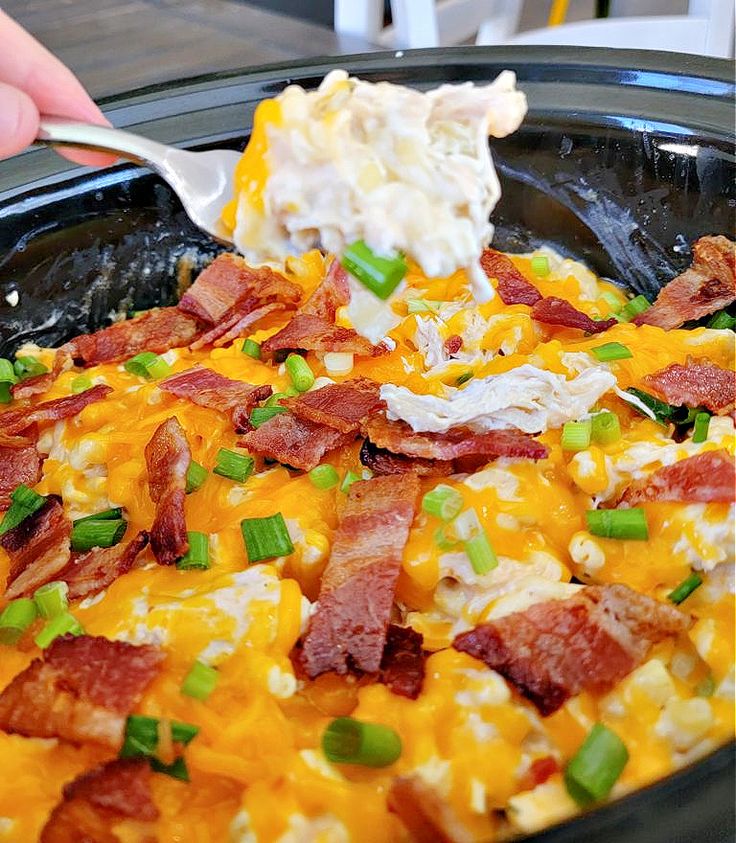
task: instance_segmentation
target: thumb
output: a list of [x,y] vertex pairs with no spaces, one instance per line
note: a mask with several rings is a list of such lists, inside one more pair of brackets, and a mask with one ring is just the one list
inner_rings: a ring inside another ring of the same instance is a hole
[[30,97],[22,91],[0,82],[0,159],[14,155],[22,151],[32,143],[36,136],[39,120],[39,114],[36,106]]

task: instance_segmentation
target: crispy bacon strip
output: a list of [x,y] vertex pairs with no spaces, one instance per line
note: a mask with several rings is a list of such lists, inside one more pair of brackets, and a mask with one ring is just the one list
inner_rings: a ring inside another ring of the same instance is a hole
[[433,460],[409,457],[402,454],[395,454],[388,450],[376,447],[370,440],[366,439],[361,447],[359,457],[362,464],[369,468],[376,475],[390,475],[414,473],[420,476],[436,477],[449,475],[455,470],[454,461]]
[[597,333],[605,331],[617,324],[617,320],[613,318],[599,321],[594,320],[565,300],[557,297],[546,297],[536,302],[532,308],[531,314],[533,319],[548,325],[573,328],[577,328],[590,333]]
[[485,249],[482,254],[480,260],[481,266],[488,277],[497,279],[497,290],[501,299],[506,305],[523,304],[532,306],[543,297],[540,292],[524,277],[507,256],[492,249]]
[[38,404],[31,407],[14,409],[0,414],[0,431],[8,435],[16,434],[24,431],[32,425],[38,423],[56,421],[74,416],[90,404],[103,399],[112,391],[111,387],[103,385],[97,385],[80,393]]
[[472,843],[476,839],[462,824],[452,808],[432,786],[428,784],[417,774],[393,778],[387,797],[387,805],[390,811],[396,814],[409,832],[412,843]]
[[261,319],[273,312],[285,309],[285,304],[274,302],[258,307],[258,299],[253,297],[248,299],[206,332],[197,337],[190,347],[194,351],[209,345],[216,347],[221,347],[244,333]]
[[150,789],[151,767],[145,758],[111,760],[81,775],[64,787],[62,801],[55,807],[41,833],[39,843],[119,843],[119,838],[112,830],[114,824],[126,818],[147,821],[155,820],[160,814],[152,799]]
[[330,321],[314,315],[298,312],[285,327],[264,342],[261,347],[262,359],[270,359],[279,352],[298,350],[309,350],[321,352],[338,352],[351,353],[362,356],[374,356],[384,353],[387,349],[382,345],[375,346],[352,329],[333,325]]
[[49,495],[42,507],[15,527],[0,536],[0,544],[11,559],[5,596],[9,600],[21,596],[30,596],[37,587],[53,579],[66,565],[70,557],[70,543],[72,523],[65,515],[60,497]]
[[673,364],[653,374],[644,377],[643,381],[647,388],[664,401],[676,406],[684,405],[692,407],[703,406],[719,415],[729,414],[733,411],[736,400],[736,373],[719,367],[704,360],[686,364]]
[[94,333],[81,335],[62,346],[57,353],[71,356],[75,364],[87,367],[101,363],[125,360],[143,351],[160,352],[190,344],[199,332],[199,325],[196,319],[184,313],[174,306],[147,311],[136,318],[119,322]]
[[78,600],[98,593],[104,590],[118,578],[130,570],[138,556],[148,544],[149,538],[145,531],[141,531],[131,541],[108,548],[95,548],[83,554],[75,554],[69,562],[54,578],[65,581],[69,587],[68,597],[72,600]]
[[693,261],[691,267],[670,281],[660,292],[653,306],[632,320],[638,325],[647,324],[670,330],[678,327],[687,321],[699,319],[731,304],[736,300],[735,251],[733,242],[722,236],[706,236],[698,239],[693,245]]
[[468,456],[482,456],[492,459],[503,457],[518,457],[538,460],[546,457],[549,449],[526,434],[508,430],[491,431],[479,434],[473,432],[466,428],[453,428],[445,433],[416,433],[406,422],[388,420],[384,414],[376,414],[369,417],[363,425],[363,432],[374,445],[392,452],[425,459],[450,460]]
[[423,636],[410,627],[402,627],[392,624],[388,628],[387,636],[380,667],[379,679],[392,693],[416,700],[421,690],[424,678],[426,657],[422,648]]
[[280,403],[297,416],[316,423],[327,425],[344,433],[357,431],[365,420],[372,414],[384,408],[385,404],[380,397],[380,385],[373,381],[363,378],[330,384],[319,389],[303,393],[295,397],[281,400]]
[[455,638],[453,648],[479,659],[505,677],[546,716],[554,712],[570,697],[584,690],[602,693],[622,679],[643,661],[652,645],[669,636],[675,636],[687,629],[690,620],[676,609],[634,591],[627,586],[618,585],[588,586],[569,599],[545,601],[480,626]]
[[176,418],[172,416],[160,425],[145,448],[145,454],[149,480],[149,493],[156,506],[156,513],[151,530],[151,546],[155,557],[160,564],[172,564],[187,552],[189,546],[184,515],[184,505],[187,473],[191,460],[191,453],[184,431]]
[[373,674],[380,669],[403,551],[415,512],[420,483],[415,475],[380,477],[354,483],[351,487],[334,538],[330,557],[322,578],[317,609],[310,619],[300,656],[304,671],[311,679],[331,670],[343,675],[352,668]]
[[12,396],[15,400],[21,400],[30,398],[36,395],[42,394],[48,391],[54,383],[56,376],[55,372],[49,372],[31,377],[12,385],[10,389]]
[[725,449],[701,453],[684,459],[672,465],[659,468],[647,477],[635,482],[626,489],[619,504],[634,505],[643,501],[732,502],[736,501],[736,466],[733,459]]
[[198,365],[165,379],[159,383],[159,388],[180,398],[185,398],[198,405],[210,408],[230,415],[236,432],[242,433],[252,429],[249,420],[249,415],[252,409],[257,403],[270,397],[273,391],[270,385],[256,385],[230,379],[202,366]]
[[6,509],[10,504],[10,493],[20,484],[32,486],[39,482],[41,475],[42,458],[36,447],[36,432],[34,428],[32,437],[7,436],[0,431],[0,509]]
[[29,737],[58,738],[78,744],[90,742],[117,752],[122,745],[126,719],[160,669],[165,656],[157,647],[146,645],[137,646],[125,642],[84,635],[77,637],[67,635],[54,641],[42,659],[36,659],[0,693],[0,729],[12,734],[19,734]]
[[284,413],[274,417],[256,429],[247,433],[238,444],[252,452],[278,461],[283,464],[308,471],[317,466],[325,454],[354,440],[354,434],[346,434],[327,426],[299,418],[291,413]]
[[333,323],[338,308],[347,305],[350,300],[350,292],[347,272],[335,258],[330,266],[326,276],[307,301],[300,309],[300,313],[314,315]]

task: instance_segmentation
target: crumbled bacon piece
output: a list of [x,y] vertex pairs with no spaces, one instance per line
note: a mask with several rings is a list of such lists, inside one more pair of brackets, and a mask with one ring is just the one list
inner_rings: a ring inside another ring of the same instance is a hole
[[30,407],[13,409],[0,414],[0,431],[6,434],[11,435],[24,431],[32,425],[38,423],[62,420],[76,415],[90,404],[103,399],[112,391],[111,387],[103,385],[97,385],[80,393],[38,404]]
[[733,459],[725,449],[700,453],[668,466],[662,466],[647,477],[636,481],[625,490],[619,504],[632,505],[645,501],[717,502],[734,502],[736,498],[736,465]]
[[28,378],[12,385],[10,389],[13,399],[18,400],[26,399],[47,392],[53,384],[56,377],[55,372],[48,372]]
[[735,251],[733,242],[722,236],[706,236],[698,239],[693,245],[693,261],[691,267],[669,282],[660,292],[653,306],[631,320],[638,325],[646,324],[653,325],[668,330],[677,328],[687,321],[699,319],[731,304],[736,300]]
[[347,305],[350,300],[350,292],[347,272],[335,258],[330,266],[326,276],[307,301],[300,309],[300,313],[314,315],[333,323],[338,308]]
[[373,381],[363,378],[326,385],[319,389],[306,392],[292,398],[282,399],[280,403],[300,418],[329,426],[344,433],[357,431],[365,419],[385,406],[380,396],[380,385]]
[[316,613],[312,615],[304,638],[300,659],[305,672],[311,679],[331,670],[343,675],[351,668],[374,674],[380,668],[403,551],[415,513],[419,484],[415,475],[380,477],[352,484],[335,533],[329,561],[322,577]]
[[233,380],[204,367],[198,365],[159,382],[159,388],[178,397],[187,399],[198,405],[230,414],[236,432],[242,433],[252,429],[249,420],[249,415],[252,409],[257,403],[270,397],[273,391],[270,385],[255,385],[245,382]]
[[44,659],[36,659],[0,693],[0,730],[29,737],[58,738],[79,744],[89,742],[117,751],[122,745],[126,719],[160,669],[165,656],[157,647],[146,645],[137,646],[125,642],[84,635],[77,637],[67,635],[54,641],[46,651]]
[[148,534],[142,530],[131,541],[108,548],[94,548],[88,552],[74,555],[67,565],[54,578],[65,581],[69,587],[68,596],[69,600],[78,600],[99,593],[132,568],[137,557],[148,544]]
[[148,471],[150,496],[156,505],[156,513],[151,530],[151,546],[155,557],[160,564],[172,564],[186,553],[189,548],[184,513],[186,476],[191,460],[191,453],[184,431],[176,418],[172,416],[160,425],[145,448],[145,455]]
[[0,544],[11,559],[7,582],[6,599],[13,599],[20,596],[30,596],[37,587],[53,579],[66,565],[70,557],[71,521],[65,516],[60,497],[50,495],[39,509],[0,537]]
[[480,258],[481,266],[488,278],[497,278],[497,290],[501,299],[506,305],[523,304],[532,306],[543,297],[538,290],[524,277],[507,256],[492,249],[485,249]]
[[736,400],[736,373],[719,367],[707,361],[694,361],[686,365],[674,364],[643,378],[644,385],[658,397],[672,405],[678,406],[683,405],[691,407],[703,406],[719,415],[726,415],[733,411]]
[[227,319],[217,325],[190,346],[193,351],[210,343],[215,347],[221,347],[249,332],[256,323],[272,313],[284,310],[285,304],[278,302],[273,302],[245,312],[237,312]]
[[452,335],[445,340],[444,344],[444,349],[447,355],[451,357],[459,352],[463,345],[463,340],[461,336],[457,335]]
[[419,476],[428,476],[435,477],[448,475],[454,472],[454,461],[435,460],[408,457],[402,454],[395,454],[388,450],[376,447],[370,440],[366,439],[361,447],[359,456],[361,463],[370,469],[376,475],[386,475],[415,473]]
[[373,356],[384,353],[387,349],[382,345],[375,346],[351,328],[336,326],[329,321],[314,315],[298,312],[285,327],[264,342],[261,347],[262,359],[269,359],[279,352],[298,350],[309,350],[323,352],[338,352],[351,353],[362,356]]
[[5,509],[11,504],[10,493],[20,484],[32,486],[39,482],[41,475],[42,458],[37,449],[36,442],[37,436],[34,428],[32,437],[11,436],[4,434],[0,431],[0,509]]
[[393,779],[387,797],[387,805],[390,811],[396,814],[409,832],[412,843],[470,843],[474,839],[463,825],[448,802],[429,784],[417,774],[397,777]]
[[402,627],[393,624],[389,625],[379,673],[380,682],[387,686],[392,693],[416,700],[421,690],[424,678],[426,657],[422,648],[423,636],[410,627]]
[[308,471],[317,466],[325,454],[353,440],[355,435],[342,433],[330,427],[303,419],[289,413],[285,413],[275,416],[256,429],[247,433],[238,444],[252,452],[278,461],[282,464]]
[[597,333],[605,331],[617,324],[617,320],[613,318],[605,320],[594,320],[584,313],[580,311],[567,301],[556,297],[546,297],[535,303],[531,312],[532,318],[539,322],[554,326],[576,328],[591,333]]
[[95,333],[80,335],[61,347],[57,353],[71,356],[76,364],[87,367],[101,363],[123,361],[143,351],[159,353],[190,344],[199,332],[199,325],[196,319],[184,313],[174,306],[147,311],[136,318],[118,322]]
[[502,457],[517,457],[537,460],[545,458],[548,452],[547,447],[525,434],[509,430],[490,431],[478,434],[466,428],[453,428],[445,433],[427,433],[415,432],[406,422],[388,420],[382,413],[368,417],[363,426],[363,431],[373,444],[380,448],[411,457],[442,460],[446,461],[468,456],[483,456],[490,460]]
[[643,661],[652,645],[669,636],[676,636],[688,628],[688,618],[676,609],[618,584],[605,586],[588,586],[569,599],[545,601],[480,626],[455,638],[453,648],[479,659],[506,678],[546,716],[554,712],[570,697],[584,690],[603,693],[623,678]]
[[533,761],[529,769],[519,783],[519,791],[531,790],[544,783],[555,773],[559,772],[560,768],[556,760],[553,756],[544,756]]

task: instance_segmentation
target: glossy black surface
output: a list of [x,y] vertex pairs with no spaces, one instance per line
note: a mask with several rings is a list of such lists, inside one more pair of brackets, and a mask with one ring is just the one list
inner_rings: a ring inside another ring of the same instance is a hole
[[[493,146],[505,194],[494,215],[497,226],[496,246],[514,251],[545,240],[598,272],[651,296],[689,261],[688,244],[705,233],[733,234],[736,197],[733,134],[734,117],[732,68],[729,62],[670,54],[563,48],[463,48],[339,58],[219,75],[141,91],[106,101],[105,106],[114,123],[165,142],[193,148],[243,147],[256,103],[294,81],[312,87],[335,65],[371,80],[384,79],[423,88],[447,82],[488,81],[506,67],[515,70],[531,106],[522,130]],[[0,165],[0,354],[8,354],[24,338],[49,345],[104,324],[112,312],[173,301],[181,257],[195,266],[220,249],[190,225],[171,191],[151,174],[126,164],[98,174],[69,166],[46,150],[35,150]],[[548,843],[570,843],[587,839],[601,843],[711,843],[734,840],[734,768],[732,747],[726,747],[672,777],[613,804],[528,839]],[[11,308],[4,296],[17,290],[20,303]]]

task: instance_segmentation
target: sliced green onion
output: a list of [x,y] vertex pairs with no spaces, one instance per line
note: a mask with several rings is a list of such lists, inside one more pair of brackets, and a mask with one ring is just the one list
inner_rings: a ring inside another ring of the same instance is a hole
[[627,346],[617,342],[609,342],[591,349],[592,354],[601,362],[608,362],[623,359],[632,358],[633,354]]
[[360,240],[346,247],[340,260],[343,267],[354,277],[381,299],[385,300],[391,295],[408,271],[407,264],[402,256],[388,258],[377,255],[368,247],[364,241]]
[[610,412],[601,412],[592,417],[591,424],[591,438],[594,443],[601,445],[608,445],[618,441],[621,437],[620,421],[616,413]]
[[70,385],[71,391],[74,395],[80,393],[92,388],[93,383],[90,377],[86,375],[79,375],[72,380]]
[[596,723],[593,727],[578,751],[568,764],[564,775],[566,787],[572,798],[580,805],[587,805],[601,800],[608,796],[627,763],[629,756],[626,746],[616,733],[600,723]]
[[253,457],[235,452],[229,449],[222,448],[217,452],[216,459],[216,464],[212,471],[216,474],[243,484],[253,472],[255,463]]
[[[129,715],[126,722],[124,741],[118,757],[125,758],[145,756],[150,757],[155,756],[159,742],[159,719],[142,715]],[[192,724],[176,721],[170,721],[170,725],[172,741],[177,744],[186,745],[199,733],[199,727]]]
[[699,682],[695,688],[695,693],[701,697],[712,697],[715,691],[716,685],[713,675],[710,674]]
[[11,390],[12,383],[8,382],[0,382],[0,404],[9,404],[13,400],[13,396]]
[[470,561],[474,572],[479,575],[485,575],[498,566],[498,560],[485,530],[479,534],[464,542],[464,549]]
[[199,489],[204,483],[208,476],[208,472],[206,468],[199,463],[192,460],[189,465],[186,476],[186,482],[185,493],[190,494]]
[[678,605],[686,599],[702,584],[703,580],[698,574],[692,573],[685,579],[672,591],[667,596],[672,603]]
[[15,359],[14,368],[15,373],[20,380],[22,380],[46,373],[50,370],[35,357],[31,356],[20,356]]
[[35,620],[37,616],[37,606],[32,598],[19,598],[7,604],[0,614],[0,644],[13,645],[19,641],[25,632]]
[[322,358],[322,362],[325,369],[329,375],[345,375],[350,373],[354,367],[354,354],[349,352],[325,352]]
[[13,364],[11,361],[5,358],[0,358],[0,382],[13,384],[17,382],[18,378],[17,378]]
[[257,407],[252,410],[249,418],[250,422],[254,428],[257,428],[269,421],[275,416],[287,412],[287,408],[279,405],[277,406],[271,406]]
[[561,446],[564,451],[580,451],[589,447],[591,439],[592,429],[592,425],[591,420],[583,420],[585,421],[567,422],[562,427]]
[[440,484],[432,490],[426,493],[422,500],[422,508],[424,512],[439,518],[444,521],[449,521],[456,517],[461,511],[464,503],[461,493],[452,487],[445,484]]
[[33,596],[37,609],[39,615],[46,619],[51,619],[68,610],[68,594],[69,588],[67,583],[63,581],[54,581],[41,586],[35,591]]
[[190,778],[185,759],[180,756],[174,760],[171,764],[165,764],[154,757],[149,759],[150,767],[154,771],[185,782],[189,782]]
[[[666,426],[675,412],[675,408],[644,391],[631,387],[625,390],[640,400],[654,415],[657,422]],[[630,404],[636,411],[645,415],[636,405]]]
[[536,256],[531,259],[531,268],[533,273],[539,277],[544,277],[551,273],[548,256]]
[[37,646],[42,649],[46,649],[56,638],[67,634],[71,634],[76,636],[84,634],[84,630],[79,622],[69,611],[61,613],[50,619],[34,639]]
[[473,371],[467,371],[458,377],[455,382],[456,386],[460,386],[470,380],[473,376]]
[[167,362],[161,357],[151,352],[141,352],[124,363],[124,369],[134,375],[149,379],[157,379],[165,377],[171,373],[171,368]]
[[181,693],[188,696],[204,701],[209,697],[214,690],[219,677],[218,671],[213,667],[205,664],[197,659],[192,666],[184,680],[181,686]]
[[601,295],[601,299],[602,297],[610,307],[612,312],[616,313],[622,308],[622,304],[619,298],[613,293],[608,291],[604,291]]
[[124,519],[118,520],[83,520],[73,526],[71,537],[71,545],[73,550],[79,552],[85,552],[97,547],[108,548],[118,544],[126,533],[127,523]]
[[285,522],[281,512],[267,517],[243,519],[241,523],[241,529],[248,557],[250,564],[266,559],[289,555],[295,551]]
[[440,550],[448,551],[456,548],[458,544],[457,540],[454,536],[449,534],[448,525],[444,524],[436,529],[433,535],[434,541],[437,546]]
[[82,523],[92,521],[105,521],[118,520],[123,517],[123,509],[119,507],[115,507],[95,513],[91,515],[76,519],[72,522],[74,526]]
[[694,426],[692,438],[692,442],[697,444],[705,442],[708,436],[709,427],[711,415],[706,412],[698,412],[695,417],[694,422]]
[[46,498],[38,494],[34,491],[24,484],[20,484],[10,495],[11,501],[11,505],[6,512],[0,527],[0,536],[19,525],[26,518],[42,507],[46,503]]
[[207,569],[210,567],[209,544],[209,536],[205,533],[193,531],[188,531],[187,535],[189,547],[185,555],[175,562],[178,570],[203,569]]
[[447,303],[443,301],[416,299],[407,299],[408,314],[431,313],[438,313],[442,305]]
[[588,531],[594,535],[608,538],[632,540],[645,540],[649,539],[648,526],[645,512],[641,507],[621,510],[593,510],[585,512]]
[[285,368],[291,379],[294,387],[300,392],[305,392],[311,388],[315,381],[315,377],[307,362],[301,355],[292,353],[287,356],[285,363]]
[[345,474],[341,483],[340,488],[340,492],[347,493],[350,487],[356,482],[362,479],[360,475],[355,472],[351,470],[347,470]]
[[[265,402],[264,407],[281,407],[280,402],[283,398],[284,399],[291,397],[288,393],[284,392],[276,392],[271,395]],[[294,392],[298,392],[295,389]]]
[[323,734],[322,741],[322,749],[328,760],[334,763],[347,763],[377,768],[387,766],[393,763],[400,757],[402,750],[402,743],[398,734],[392,728],[379,724],[362,722],[349,717],[338,717],[330,723]]
[[330,489],[336,485],[339,481],[339,476],[335,468],[330,463],[317,466],[308,472],[309,478],[315,487],[322,490]]
[[244,340],[242,347],[242,353],[256,360],[261,360],[261,348],[260,344],[249,338]]
[[732,316],[727,311],[723,310],[713,315],[706,326],[713,329],[736,329],[736,317]]
[[615,317],[621,322],[630,322],[634,317],[650,308],[651,304],[645,296],[638,295],[626,303]]

